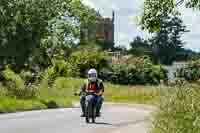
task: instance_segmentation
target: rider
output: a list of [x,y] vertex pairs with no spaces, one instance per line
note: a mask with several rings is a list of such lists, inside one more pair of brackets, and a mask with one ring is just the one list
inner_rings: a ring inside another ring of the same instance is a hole
[[94,69],[90,69],[88,72],[88,77],[87,81],[81,88],[81,95],[80,102],[82,110],[82,114],[81,117],[85,117],[85,93],[89,91],[90,92],[94,93],[95,94],[95,98],[97,107],[96,114],[97,117],[100,117],[100,112],[103,102],[103,98],[102,96],[104,92],[104,86],[102,80],[97,78],[98,75],[96,70]]

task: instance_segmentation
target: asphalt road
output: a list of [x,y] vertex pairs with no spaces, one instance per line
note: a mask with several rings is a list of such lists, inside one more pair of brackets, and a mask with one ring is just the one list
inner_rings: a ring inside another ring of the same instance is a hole
[[109,104],[103,106],[102,113],[102,117],[97,119],[97,124],[86,124],[85,119],[80,117],[80,108],[59,109],[53,110],[34,111],[28,112],[23,112],[11,114],[6,114],[0,115],[0,133],[134,133],[132,132],[139,133],[145,133],[149,130],[150,124],[150,120],[151,114],[154,109],[150,107],[142,106],[138,105],[134,106],[123,105],[119,104],[118,105],[114,104]]

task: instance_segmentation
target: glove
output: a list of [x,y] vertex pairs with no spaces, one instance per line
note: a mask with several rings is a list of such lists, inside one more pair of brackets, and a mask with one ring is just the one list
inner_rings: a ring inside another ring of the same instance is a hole
[[74,96],[80,96],[82,94],[80,92],[76,92],[75,91]]
[[99,96],[103,95],[103,91],[102,90],[96,93],[94,94],[98,96]]

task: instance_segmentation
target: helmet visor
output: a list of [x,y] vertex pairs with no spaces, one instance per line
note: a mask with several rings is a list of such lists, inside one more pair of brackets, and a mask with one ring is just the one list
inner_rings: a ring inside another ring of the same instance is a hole
[[93,73],[87,75],[89,76],[87,77],[92,78],[96,78],[97,76],[97,74]]

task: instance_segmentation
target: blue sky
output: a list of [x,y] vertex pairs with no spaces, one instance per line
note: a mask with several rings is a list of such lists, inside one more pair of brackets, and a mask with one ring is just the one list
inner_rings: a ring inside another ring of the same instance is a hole
[[[136,22],[135,17],[141,14],[142,12],[143,4],[143,0],[83,0],[85,4],[90,6],[94,8],[100,12],[103,16],[107,16],[111,17],[112,13],[112,10],[115,10],[115,16],[116,14],[115,21],[115,43],[118,45],[122,45],[128,47],[129,44],[133,39],[135,37],[138,35],[143,37],[144,38],[148,38],[148,33],[144,33],[146,32],[140,30],[139,26],[137,26]],[[183,14],[182,16],[184,23],[187,27],[190,32],[185,34],[183,38],[186,43],[185,47],[196,51],[200,51],[200,12],[196,11],[196,12],[190,9],[185,9],[184,7],[180,7],[180,9]]]

